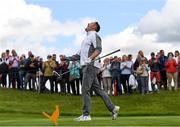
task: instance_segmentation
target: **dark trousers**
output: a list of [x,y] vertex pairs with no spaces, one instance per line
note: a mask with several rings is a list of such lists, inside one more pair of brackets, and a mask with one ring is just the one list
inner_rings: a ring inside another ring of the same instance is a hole
[[60,93],[65,94],[66,92],[66,80],[63,76],[62,79],[58,81],[60,85]]
[[116,87],[116,91],[118,91],[120,95],[121,94],[122,94],[121,80],[121,79],[119,75],[115,76],[114,77],[113,75],[111,84],[114,84],[115,80],[117,85]]
[[19,71],[20,84],[20,87],[23,89],[25,86],[24,82],[26,74],[26,72],[24,71]]
[[70,87],[69,78],[66,79],[67,89],[67,93],[70,93]]
[[179,89],[180,87],[180,72],[178,72],[177,81],[177,85]]
[[129,94],[133,92],[132,91],[131,88],[129,84],[129,80],[130,74],[121,74],[121,82],[123,86],[125,94]]
[[72,93],[75,95],[79,95],[79,79],[75,79],[75,80],[70,81],[71,89],[72,89]]
[[[69,74],[65,74],[62,78],[63,81],[61,82],[60,86],[62,87],[61,91],[64,93],[70,93],[70,87],[69,78]],[[67,84],[67,88],[66,86]],[[65,87],[65,88],[64,89],[64,87]]]
[[46,89],[45,85],[48,79],[50,82],[50,90],[52,94],[54,91],[53,77],[54,76],[44,76],[42,85],[41,90],[41,92],[44,92]]
[[167,90],[167,77],[166,72],[167,71],[163,70],[161,71],[160,72],[161,81],[160,86],[161,89],[161,86],[164,86],[164,89]]
[[2,86],[6,88],[7,86],[7,80],[6,77],[7,79],[7,74],[5,73],[3,73],[1,79]]
[[58,93],[58,86],[57,77],[55,76],[53,76],[53,83],[55,88],[55,92]]
[[136,79],[138,84],[138,89],[139,93],[142,93],[142,85],[139,74],[137,77],[136,75]]
[[[17,88],[20,89],[20,80],[19,75],[18,68],[11,68],[9,74],[10,82],[12,82],[12,88],[16,89],[14,88],[16,88],[16,84],[17,84]],[[10,86],[9,85],[9,87],[10,87]]]

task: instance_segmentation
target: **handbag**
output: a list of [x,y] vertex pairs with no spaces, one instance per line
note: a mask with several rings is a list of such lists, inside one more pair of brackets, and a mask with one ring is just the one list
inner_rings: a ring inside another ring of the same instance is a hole
[[144,70],[145,69],[141,68],[138,67],[136,71],[136,74],[139,75],[143,74]]

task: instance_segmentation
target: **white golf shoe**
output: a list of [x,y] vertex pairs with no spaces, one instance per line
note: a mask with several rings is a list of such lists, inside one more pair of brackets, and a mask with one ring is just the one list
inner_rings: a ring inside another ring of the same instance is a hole
[[90,121],[91,120],[91,116],[90,115],[86,116],[87,115],[82,115],[79,117],[74,119],[74,121]]
[[117,118],[120,107],[119,106],[115,106],[112,112],[112,120],[116,120],[116,118]]

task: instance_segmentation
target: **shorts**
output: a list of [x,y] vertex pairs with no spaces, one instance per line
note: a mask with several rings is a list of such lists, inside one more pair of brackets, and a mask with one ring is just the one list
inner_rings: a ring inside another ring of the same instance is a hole
[[156,81],[156,82],[160,82],[161,81],[160,76],[160,72],[150,72],[150,76],[151,82],[155,77]]

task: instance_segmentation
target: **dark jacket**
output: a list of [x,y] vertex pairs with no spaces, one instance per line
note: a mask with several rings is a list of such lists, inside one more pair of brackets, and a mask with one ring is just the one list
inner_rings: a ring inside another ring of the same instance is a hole
[[159,59],[160,67],[160,71],[166,70],[165,69],[165,64],[168,59],[168,57],[166,56],[160,56]]
[[114,62],[111,62],[110,70],[112,77],[114,77],[119,76],[121,72],[120,67],[120,62],[112,61]]

